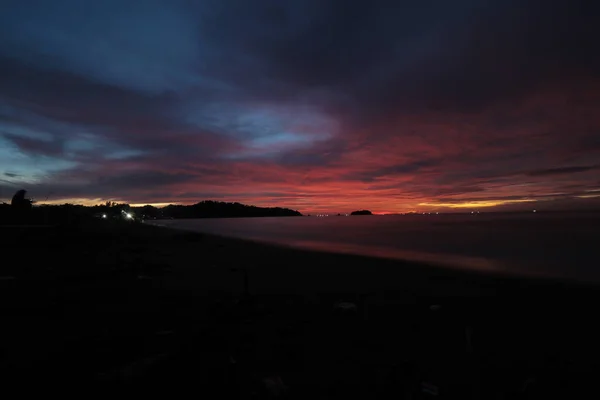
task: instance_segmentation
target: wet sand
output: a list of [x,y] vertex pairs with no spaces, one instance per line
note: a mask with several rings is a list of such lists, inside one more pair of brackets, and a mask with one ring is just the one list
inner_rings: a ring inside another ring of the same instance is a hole
[[202,395],[218,389],[224,397],[261,398],[284,387],[288,398],[343,398],[360,395],[387,398],[428,397],[434,392],[445,398],[511,398],[594,392],[589,379],[598,371],[598,329],[595,322],[599,297],[597,287],[578,284],[508,278],[502,276],[429,267],[419,264],[356,256],[309,252],[157,227],[98,221],[79,226],[40,228],[0,228],[3,252],[0,276],[1,309],[3,321],[0,350],[3,377],[12,382],[45,382],[50,385],[81,384],[97,385],[126,384],[139,389],[192,388]]

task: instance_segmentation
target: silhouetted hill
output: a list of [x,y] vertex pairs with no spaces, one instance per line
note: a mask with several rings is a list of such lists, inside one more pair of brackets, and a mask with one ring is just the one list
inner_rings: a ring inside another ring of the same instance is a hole
[[170,205],[160,208],[150,206],[146,206],[135,209],[137,215],[146,218],[223,218],[246,217],[269,217],[292,216],[303,216],[300,212],[285,208],[276,207],[270,208],[259,207],[243,204],[236,202],[232,203],[212,201],[204,201],[191,205]]
[[88,223],[92,220],[121,221],[133,222],[142,219],[179,218],[217,218],[252,217],[303,216],[300,212],[280,207],[266,208],[246,205],[239,203],[230,203],[211,201],[203,201],[193,205],[171,205],[160,208],[148,205],[141,207],[132,207],[128,204],[110,202],[94,206],[86,206],[69,204],[57,205],[40,205],[22,209],[5,203],[0,203],[0,225],[67,225]]
[[354,211],[350,214],[353,215],[372,215],[372,212],[368,210],[357,210],[359,211]]

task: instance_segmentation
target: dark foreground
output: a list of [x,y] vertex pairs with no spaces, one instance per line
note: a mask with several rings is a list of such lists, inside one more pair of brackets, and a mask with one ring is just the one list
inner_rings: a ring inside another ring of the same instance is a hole
[[4,382],[20,385],[67,388],[82,385],[97,388],[120,384],[147,391],[162,389],[215,398],[362,398],[405,399],[428,398],[491,399],[570,398],[598,392],[594,380],[600,370],[599,292],[594,288],[561,283],[527,281],[431,268],[425,266],[352,256],[312,253],[141,225],[99,221],[79,226],[0,228],[3,253],[0,274],[0,305],[2,324],[0,335],[1,376]]

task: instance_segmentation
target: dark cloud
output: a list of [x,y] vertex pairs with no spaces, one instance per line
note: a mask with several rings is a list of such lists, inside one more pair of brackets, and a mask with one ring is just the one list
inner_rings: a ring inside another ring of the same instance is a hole
[[441,1],[409,2],[375,2],[368,5],[359,1],[308,2],[302,11],[284,5],[256,7],[243,13],[244,21],[238,19],[235,11],[221,13],[214,23],[223,29],[237,25],[236,36],[245,31],[239,47],[257,56],[270,75],[303,88],[325,88],[349,97],[356,111],[368,109],[370,113],[397,107],[470,110],[523,95],[549,81],[561,81],[566,74],[573,76],[583,73],[597,77],[599,60],[592,34],[596,29],[593,16],[597,7],[587,2],[555,2],[542,4],[534,1],[523,2],[463,1],[450,3]]
[[48,141],[25,137],[19,136],[12,134],[1,134],[4,138],[14,143],[21,151],[33,154],[53,156],[61,156],[63,153],[63,142],[58,140],[52,140]]
[[[481,186],[472,185],[470,186],[462,186],[443,188],[439,188],[433,189],[432,195],[436,197],[440,196],[457,195],[461,195],[471,193],[483,192],[486,190]],[[441,197],[438,199],[442,202],[450,199],[445,199]]]
[[551,168],[542,170],[532,171],[527,174],[530,176],[548,176],[559,175],[574,174],[583,172],[587,172],[599,168],[596,166],[573,166],[571,167]]
[[419,204],[463,202],[473,198],[506,201],[533,198],[587,196],[600,155],[598,117],[600,78],[600,52],[597,46],[599,5],[585,1],[462,0],[458,1],[328,0],[278,1],[210,0],[201,2],[155,0],[119,2],[112,0],[92,3],[76,1],[10,0],[0,15],[0,164],[9,184],[25,185],[36,193],[54,192],[62,198],[96,199],[115,198],[138,202],[192,201],[202,197],[236,199],[261,204],[286,202],[295,209],[342,208],[359,201],[383,210],[417,208]]
[[378,178],[389,176],[412,174],[417,173],[428,167],[439,166],[440,164],[440,160],[420,160],[416,161],[388,166],[371,170],[364,170],[359,173],[346,175],[344,179],[353,180],[359,180],[365,182],[372,182]]
[[130,190],[142,189],[150,187],[163,187],[193,181],[195,176],[194,174],[172,173],[157,171],[142,171],[131,173],[125,173],[119,176],[100,177],[91,184],[101,187],[105,191],[108,189],[125,191]]

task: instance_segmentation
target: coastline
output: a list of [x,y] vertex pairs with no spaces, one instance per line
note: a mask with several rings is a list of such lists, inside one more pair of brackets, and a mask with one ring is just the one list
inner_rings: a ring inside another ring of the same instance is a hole
[[[12,238],[2,229],[3,242],[23,264],[3,264],[0,283],[2,308],[7,328],[2,333],[3,372],[17,380],[45,376],[59,381],[66,376],[91,381],[117,379],[147,384],[158,373],[164,383],[184,379],[183,371],[202,352],[218,343],[208,358],[227,370],[227,358],[234,357],[237,366],[282,376],[287,385],[302,393],[309,388],[340,384],[327,383],[326,372],[311,371],[321,364],[326,368],[340,368],[340,379],[347,374],[349,348],[354,360],[349,365],[356,367],[376,361],[387,371],[398,357],[419,371],[424,356],[439,338],[460,338],[431,357],[452,358],[463,349],[466,326],[475,332],[478,362],[495,353],[499,358],[487,367],[509,371],[513,362],[533,362],[546,350],[566,358],[575,357],[582,367],[589,361],[572,348],[587,345],[589,358],[595,357],[595,336],[599,333],[589,317],[577,319],[575,315],[593,315],[599,296],[596,287],[549,280],[519,279],[498,275],[437,268],[422,264],[344,254],[321,253],[138,224],[93,224],[76,227],[21,231]],[[156,361],[147,373],[123,378],[122,369],[144,359],[161,355],[172,361]],[[354,304],[355,312],[351,317],[336,315],[336,303]],[[431,332],[422,332],[430,323],[442,324]],[[519,372],[519,380],[531,372]],[[237,380],[238,387],[248,384]],[[245,343],[249,336],[254,344]],[[362,341],[359,347],[351,343]]]
[[[349,262],[352,258],[345,260],[349,265],[373,263],[377,265],[395,263],[399,266],[422,269],[424,273],[435,271],[442,274],[451,274],[479,276],[485,279],[497,278],[512,280],[524,280],[538,283],[545,282],[549,283],[556,282],[578,286],[585,286],[589,287],[600,286],[599,282],[592,281],[586,277],[581,277],[550,271],[541,263],[496,260],[480,257],[457,254],[396,249],[388,247],[380,247],[372,245],[348,244],[315,241],[295,240],[291,243],[286,240],[275,241],[257,238],[227,236],[214,232],[203,232],[185,225],[173,224],[176,220],[166,224],[161,221],[149,221],[148,225],[201,235],[217,237],[224,241],[230,241],[261,246],[266,246],[271,250],[275,248],[314,254],[318,257],[333,256],[347,256],[362,259],[360,263]],[[533,264],[538,268],[532,268]],[[188,219],[187,222],[195,220]]]

